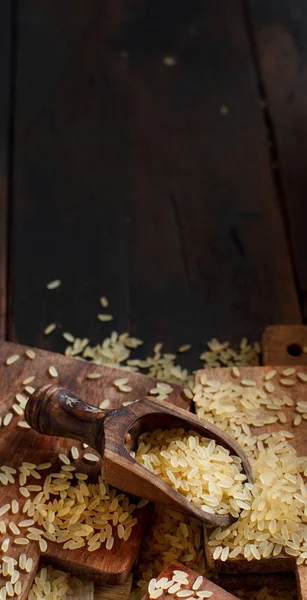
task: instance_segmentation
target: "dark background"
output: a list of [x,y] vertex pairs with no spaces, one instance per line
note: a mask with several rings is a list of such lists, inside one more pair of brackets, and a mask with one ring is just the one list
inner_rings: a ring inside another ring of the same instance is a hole
[[[182,343],[193,343],[192,362],[212,336],[236,342],[244,335],[259,340],[266,324],[306,322],[307,262],[306,241],[307,207],[307,3],[303,0],[21,0],[0,0],[0,337],[61,351],[66,346],[60,335],[63,329],[98,342],[114,329],[129,332],[148,341],[148,349],[157,341],[165,341],[167,350],[174,350]],[[107,324],[97,322],[100,295],[108,296],[114,321]],[[46,338],[41,331],[53,320],[63,327]],[[63,283],[59,290],[46,291],[46,282],[59,277]],[[176,58],[173,67],[164,64],[164,56]],[[223,117],[220,107],[228,107]]]

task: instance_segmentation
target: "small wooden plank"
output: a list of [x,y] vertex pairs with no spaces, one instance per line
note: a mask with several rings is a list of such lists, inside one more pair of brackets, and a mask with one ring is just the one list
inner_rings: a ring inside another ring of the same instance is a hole
[[262,349],[263,363],[266,365],[287,365],[291,366],[300,365],[307,365],[307,352],[303,351],[304,346],[307,350],[307,326],[301,325],[278,325],[267,327],[264,332],[262,342]]
[[[246,597],[245,593],[252,592],[256,593],[266,586],[270,590],[279,592],[283,591],[292,592],[294,600],[297,595],[295,574],[292,571],[287,573],[260,573],[236,574],[219,574],[217,582],[220,586],[242,598]],[[242,595],[238,592],[243,592],[243,595]]]
[[307,598],[307,570],[306,565],[302,566],[298,566],[296,570],[296,577],[298,592],[298,596],[299,600],[306,600]]
[[[71,390],[96,406],[105,398],[110,399],[110,408],[116,408],[129,399],[135,399],[146,395],[157,380],[133,373],[126,373],[133,388],[133,393],[129,394],[120,393],[113,384],[114,380],[123,376],[124,372],[120,370],[96,365],[36,349],[36,356],[33,361],[25,356],[26,347],[4,342],[0,344],[0,371],[1,385],[0,406],[2,418],[8,411],[14,402],[15,393],[23,391],[22,383],[29,375],[35,375],[35,387],[47,383],[56,383]],[[61,545],[49,542],[47,551],[44,555],[50,563],[83,578],[117,584],[123,582],[127,577],[137,557],[142,539],[147,527],[148,517],[151,512],[151,504],[144,508],[136,511],[138,522],[134,528],[128,542],[123,542],[116,537],[112,551],[103,549],[90,553],[83,548],[74,551],[64,550]],[[82,456],[84,452],[81,444],[66,439],[43,436],[30,429],[21,429],[16,423],[24,418],[15,416],[9,426],[1,428],[0,445],[0,463],[15,467],[23,461],[38,463],[51,462],[60,467],[57,457],[60,450],[66,454],[73,444],[78,447]],[[0,506],[12,499],[19,496],[18,483],[10,486],[0,486]],[[78,462],[80,470],[89,473],[94,480],[100,469],[99,463],[91,466],[80,458]],[[174,402],[178,402],[188,408],[190,403],[181,394],[181,388],[174,386],[174,390],[168,399]],[[28,555],[33,557],[36,568],[40,553],[34,542],[24,548]],[[22,599],[26,597],[36,569],[28,576],[24,577]],[[6,358],[15,354],[21,358],[9,367],[5,365]],[[48,372],[50,365],[54,366],[59,374],[57,378],[51,378]],[[102,373],[102,378],[93,380],[86,379],[87,375],[94,372]],[[23,547],[13,546],[12,555],[21,553]],[[21,519],[8,513],[11,520]]]
[[123,583],[118,585],[111,586],[107,584],[101,585],[95,585],[94,596],[94,600],[129,600],[130,593],[132,584],[132,576],[130,575],[127,580]]
[[277,157],[273,158],[281,181],[282,193],[281,200],[284,208],[285,222],[289,235],[300,300],[305,323],[307,316],[307,269],[305,224],[307,220],[306,181],[307,136],[305,125],[305,109],[307,101],[307,6],[305,0],[281,0],[269,2],[265,0],[248,0],[250,23],[260,72],[261,82],[268,105],[269,116],[277,148]]
[[[300,369],[302,364],[307,365],[307,353],[298,354],[302,349],[307,346],[307,327],[303,326],[279,326],[275,327],[271,326],[265,330],[262,344],[264,364],[268,365],[283,361],[288,360],[289,348],[292,348],[291,365],[298,364]],[[307,569],[306,565],[296,566],[296,575],[299,600],[307,600]],[[296,354],[293,353],[296,346]]]
[[[295,558],[283,553],[276,557],[271,557],[267,559],[255,560],[247,561],[243,556],[239,556],[233,559],[229,559],[225,562],[213,559],[213,549],[207,543],[210,532],[205,526],[205,549],[207,561],[210,568],[215,568],[218,572],[227,573],[269,573],[278,571],[295,571],[296,566],[296,562]],[[297,380],[296,385],[292,387],[286,387],[279,384],[279,377],[275,375],[274,382],[275,390],[276,394],[287,394],[294,400],[294,406],[282,408],[282,412],[286,415],[287,420],[287,424],[275,423],[269,426],[259,427],[254,428],[250,426],[252,432],[259,434],[269,431],[271,432],[286,429],[295,435],[291,442],[297,450],[298,455],[305,456],[307,455],[306,425],[304,420],[298,427],[293,427],[293,419],[295,411],[295,405],[297,400],[307,400],[307,384]],[[222,382],[234,381],[238,383],[242,379],[250,379],[256,381],[257,387],[263,388],[263,381],[265,373],[272,369],[273,366],[267,367],[250,367],[240,368],[240,378],[234,379],[232,369],[226,368],[207,369],[196,373],[196,382],[199,382],[201,375],[205,372],[209,379],[213,379]],[[277,373],[281,374],[285,367],[276,366]],[[298,369],[307,374],[307,368],[303,366]]]
[[14,68],[12,57],[12,4],[11,0],[3,0],[0,4],[0,79],[1,83],[0,106],[0,339],[5,339],[6,333],[7,301],[7,263],[8,259],[7,252],[8,233],[7,229],[8,225],[8,208],[9,180],[10,176],[9,169],[9,154],[11,146],[10,116],[10,112],[14,107],[9,103],[14,101],[11,95],[11,82],[14,75],[11,70]]
[[[166,566],[157,578],[157,581],[166,576],[170,580],[172,577],[174,570],[184,571],[187,575],[188,585],[182,585],[180,589],[192,589],[193,584],[199,576],[200,574],[179,563],[174,562]],[[205,591],[212,592],[212,598],[215,598],[219,600],[234,600],[236,597],[214,583],[214,582],[203,577],[203,580],[197,591]],[[162,600],[177,600],[177,595],[168,593],[166,589],[159,598]],[[143,596],[142,600],[150,600],[150,595],[147,593]],[[196,592],[190,595],[196,598]]]

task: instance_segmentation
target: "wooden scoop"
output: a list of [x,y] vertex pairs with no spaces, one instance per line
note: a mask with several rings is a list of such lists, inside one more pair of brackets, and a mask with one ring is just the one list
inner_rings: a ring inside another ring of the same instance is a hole
[[181,409],[154,399],[144,399],[122,408],[109,411],[100,410],[84,402],[69,392],[56,386],[46,385],[36,390],[29,399],[26,408],[25,417],[31,427],[42,434],[72,438],[86,443],[97,450],[103,457],[104,474],[109,484],[126,492],[155,502],[170,506],[175,509],[188,514],[214,526],[227,526],[235,520],[229,513],[225,515],[208,513],[185,499],[185,497],[137,462],[129,453],[136,448],[138,437],[142,432],[159,428],[166,429],[182,427],[186,429],[192,429],[201,435],[213,439],[236,455],[241,458],[243,470],[247,477],[248,481],[252,482],[252,470],[247,458],[240,446],[226,434],[215,426]]

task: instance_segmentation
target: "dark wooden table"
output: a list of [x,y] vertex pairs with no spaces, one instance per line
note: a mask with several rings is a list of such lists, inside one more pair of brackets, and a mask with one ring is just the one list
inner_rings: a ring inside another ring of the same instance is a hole
[[[97,343],[113,330],[128,331],[148,341],[148,348],[158,341],[165,341],[168,351],[188,342],[194,344],[190,361],[197,367],[197,356],[212,335],[237,342],[243,334],[258,340],[265,325],[277,323],[301,323],[307,316],[307,4],[302,0],[101,0],[0,1],[0,336],[15,341],[62,351],[61,327]],[[107,294],[114,320],[111,324],[98,323],[99,295]],[[59,289],[48,293],[44,284],[58,277],[64,282]],[[60,328],[47,338],[41,334],[45,326],[55,320]]]

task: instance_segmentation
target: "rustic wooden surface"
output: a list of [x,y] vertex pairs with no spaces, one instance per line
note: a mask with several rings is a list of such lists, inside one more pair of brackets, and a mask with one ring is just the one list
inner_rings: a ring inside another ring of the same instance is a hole
[[[207,560],[210,567],[215,567],[219,572],[228,573],[270,573],[276,571],[282,572],[295,570],[295,558],[283,553],[276,557],[270,557],[260,561],[254,560],[248,561],[241,556],[223,562],[219,560],[214,561],[212,548],[205,543],[205,548]],[[292,422],[295,411],[295,404],[297,400],[307,399],[307,384],[299,381],[292,387],[287,387],[279,385],[277,375],[274,379],[275,390],[276,394],[285,393],[291,397],[294,401],[294,406],[290,407],[283,407],[282,412],[287,416],[287,423],[282,425],[278,422],[268,426],[254,428],[250,426],[252,432],[253,430],[259,434],[268,431],[277,431],[281,429],[285,429],[295,434],[295,438],[292,441],[299,455],[306,456],[307,452],[306,425],[304,421],[298,426],[294,427]],[[207,369],[206,372],[209,378],[225,382],[230,381],[234,381],[238,382],[242,379],[251,379],[255,381],[260,388],[263,384],[263,379],[266,372],[272,369],[272,366],[264,367],[246,367],[240,369],[240,378],[234,378],[231,369],[227,368],[217,369]],[[205,371],[198,371],[196,375],[196,381],[199,381],[200,376]],[[300,366],[297,370],[307,373],[306,367]],[[285,367],[276,366],[276,369],[280,374]],[[208,539],[209,531],[205,529],[206,540]]]
[[[187,586],[182,586],[182,589],[190,589],[195,581],[199,575],[198,573],[179,563],[174,562],[166,566],[156,579],[158,580],[164,577],[171,579],[174,570],[179,570],[183,571],[188,574],[188,582],[189,582]],[[224,589],[215,584],[213,581],[203,578],[203,581],[197,591],[208,591],[213,592],[213,598],[216,598],[220,600],[234,600],[235,596],[231,594]],[[168,600],[177,598],[176,594],[169,594],[166,589],[160,597],[161,600]],[[149,600],[149,594],[145,593],[142,600]]]
[[[300,323],[307,316],[305,231],[306,213],[306,131],[305,124],[307,8],[301,0],[252,0],[230,3],[222,0],[161,3],[90,0],[75,10],[75,2],[2,1],[0,8],[0,336],[62,352],[61,326],[79,335],[90,335],[92,342],[101,341],[112,329],[129,330],[153,344],[162,339],[170,351],[188,341],[195,346],[184,360],[194,369],[205,341],[215,335],[235,341],[245,334],[259,340],[263,326],[272,323]],[[110,295],[114,323],[101,325],[96,319],[100,294]],[[53,292],[46,292],[45,283],[60,276],[64,286]],[[43,337],[42,329],[54,320],[60,328],[49,337]],[[175,55],[178,64],[167,67],[162,57]],[[267,111],[263,109],[263,89],[267,96]],[[229,109],[225,117],[219,113],[222,105]],[[276,139],[272,143],[269,121]]]
[[269,117],[275,140],[276,150],[274,160],[282,187],[281,192],[286,224],[289,234],[297,282],[297,287],[305,323],[307,316],[307,268],[305,234],[305,225],[307,218],[306,187],[307,142],[306,127],[307,69],[307,6],[305,0],[249,0],[245,3],[249,6],[250,20],[263,90],[266,96]]
[[219,577],[217,581],[218,585],[226,589],[232,593],[241,596],[238,592],[243,590],[243,599],[245,592],[252,592],[259,591],[263,588],[266,587],[273,591],[290,591],[294,592],[294,598],[295,596],[295,592],[297,588],[295,574],[291,572],[285,573],[251,573],[247,575],[243,574],[219,574]]
[[299,365],[307,365],[307,352],[303,352],[305,347],[307,351],[307,326],[301,325],[294,326],[286,325],[278,325],[276,326],[270,326],[265,329],[262,340],[262,354],[263,364],[268,365],[288,365],[292,366]]
[[[76,589],[73,594],[69,595],[66,596],[67,600],[91,600],[95,599],[96,600],[96,594],[94,591],[94,584],[93,582],[85,581],[83,587],[79,589]],[[104,599],[108,600],[108,598]]]
[[[18,63],[16,75],[16,118],[14,142],[14,220],[12,234],[12,304],[9,317],[9,339],[60,350],[64,348],[60,330],[46,339],[42,334],[43,326],[55,320],[78,335],[89,334],[94,342],[115,328],[120,331],[129,329],[152,344],[162,339],[172,351],[186,341],[195,344],[189,359],[194,366],[206,340],[214,335],[238,341],[242,334],[258,339],[266,323],[288,322],[299,323],[301,318],[281,213],[271,173],[266,134],[241,1],[218,0],[162,3],[90,0],[75,10],[75,1],[62,2],[25,0],[18,8]],[[96,321],[99,295],[110,295],[110,310],[116,317],[114,324],[101,325]],[[43,288],[46,282],[59,276],[64,285],[52,294]],[[163,63],[164,57],[174,56],[177,64],[171,67]],[[258,302],[256,289],[265,290]],[[223,117],[221,110],[225,105],[229,112]]]
[[296,570],[296,577],[298,593],[299,600],[306,600],[307,596],[307,570],[306,565],[304,566],[298,566]]
[[11,0],[3,0],[0,4],[0,79],[1,83],[0,104],[0,340],[5,338],[7,331],[7,288],[8,266],[8,213],[9,191],[11,172],[11,166],[10,162],[12,147],[12,143],[11,116],[13,109],[14,96],[12,92],[13,60],[16,49],[13,45],[12,29],[13,21],[13,9]]
[[[55,380],[48,375],[48,369],[51,364],[59,371],[58,383],[74,391],[96,406],[105,398],[109,398],[111,408],[119,407],[122,402],[137,396],[146,394],[154,383],[152,379],[136,374],[128,374],[133,386],[133,394],[119,393],[112,383],[123,371],[101,367],[40,350],[36,350],[36,359],[30,360],[24,356],[25,348],[16,344],[0,343],[1,394],[1,416],[5,415],[14,402],[14,394],[22,390],[21,382],[28,376],[35,374],[35,386]],[[133,531],[128,543],[116,539],[112,551],[102,549],[88,554],[84,548],[73,552],[65,550],[59,545],[49,542],[44,559],[79,576],[111,583],[119,583],[127,577],[138,554],[140,544],[147,525],[147,518],[152,510],[150,505],[138,511],[139,521]],[[1,463],[14,467],[27,460],[36,464],[49,461],[58,465],[57,456],[60,451],[67,453],[73,442],[62,438],[53,438],[41,435],[32,430],[19,428],[16,423],[23,418],[15,416],[9,426],[1,429],[0,444]],[[0,487],[1,506],[6,503],[9,489],[10,497],[19,496],[16,486]],[[91,477],[95,477],[100,468],[97,462],[93,467],[79,459],[80,467],[84,472],[89,472]],[[37,566],[40,552],[34,543],[25,547],[28,555],[33,557]],[[11,354],[19,354],[21,358],[15,363],[9,366],[5,366],[5,361]],[[87,373],[100,371],[104,377],[94,380],[86,380]],[[31,576],[28,576],[23,583],[23,599],[26,593],[31,583]],[[177,387],[170,397],[170,401],[177,399],[180,391]],[[20,553],[20,547],[13,545],[12,556]],[[76,443],[78,447],[82,448],[82,444]],[[184,405],[189,406],[186,399]],[[9,445],[10,453],[6,452]]]
[[107,584],[101,585],[95,585],[94,594],[94,600],[128,600],[130,594],[132,582],[132,576],[129,576],[127,580],[123,584],[111,586]]

